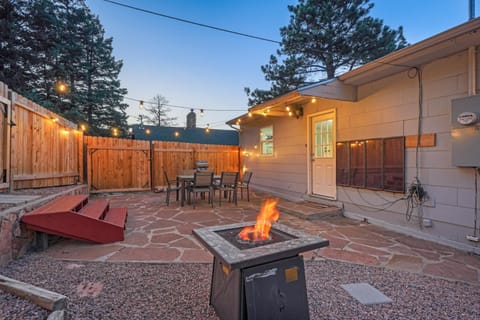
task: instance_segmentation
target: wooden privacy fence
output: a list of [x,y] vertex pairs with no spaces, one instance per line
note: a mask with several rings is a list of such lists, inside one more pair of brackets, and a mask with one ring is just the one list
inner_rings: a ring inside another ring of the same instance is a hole
[[91,192],[137,191],[150,190],[156,186],[166,185],[163,170],[172,178],[186,169],[194,169],[196,160],[208,161],[210,168],[219,174],[223,171],[240,171],[241,166],[240,151],[239,146],[212,145],[161,141],[148,141],[112,138],[85,136],[87,182]]
[[77,130],[77,125],[63,118],[35,103],[8,89],[6,85],[0,82],[0,172],[1,176],[0,183],[0,189],[6,190],[67,185],[79,182],[83,175],[81,161],[83,157],[81,144],[83,132]]
[[208,161],[209,167],[217,173],[224,171],[240,171],[241,163],[239,146],[212,145],[155,141],[148,141],[86,136],[77,129],[77,125],[10,90],[4,83],[0,82],[0,191],[68,185],[87,182],[91,192],[134,191],[149,190],[166,184],[163,174],[164,168],[172,178],[185,169],[194,169],[196,159]]

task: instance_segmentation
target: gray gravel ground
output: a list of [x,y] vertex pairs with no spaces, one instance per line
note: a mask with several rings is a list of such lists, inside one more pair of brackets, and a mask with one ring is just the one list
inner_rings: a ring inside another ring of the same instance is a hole
[[[66,295],[69,299],[67,311],[69,319],[217,319],[214,310],[208,306],[208,302],[211,268],[211,264],[166,264],[83,262],[59,261],[37,254],[30,254],[0,269],[0,274]],[[326,261],[306,261],[307,287],[311,319],[480,319],[480,285],[444,280],[411,273],[394,271],[381,268],[324,260]],[[0,291],[0,319],[46,319],[48,312],[12,295]],[[359,303],[340,287],[340,284],[367,282],[392,299],[393,303],[367,306]]]

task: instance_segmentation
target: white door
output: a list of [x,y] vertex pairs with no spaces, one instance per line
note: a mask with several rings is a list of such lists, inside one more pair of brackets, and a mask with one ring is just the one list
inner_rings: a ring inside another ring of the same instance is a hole
[[332,198],[336,198],[336,187],[335,164],[335,131],[334,114],[333,112],[316,116],[311,118],[311,164],[312,164],[311,171],[311,189],[313,194]]

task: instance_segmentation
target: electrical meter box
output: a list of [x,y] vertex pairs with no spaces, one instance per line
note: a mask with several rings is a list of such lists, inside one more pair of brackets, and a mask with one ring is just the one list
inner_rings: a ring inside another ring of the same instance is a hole
[[452,100],[451,113],[451,126],[452,148],[452,162],[454,166],[463,167],[480,167],[480,95],[471,96]]

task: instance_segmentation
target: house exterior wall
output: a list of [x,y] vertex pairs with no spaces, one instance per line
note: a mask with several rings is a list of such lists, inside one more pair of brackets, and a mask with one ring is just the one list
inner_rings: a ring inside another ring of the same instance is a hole
[[[251,182],[256,188],[284,196],[290,199],[298,199],[303,198],[307,191],[307,154],[305,145],[306,129],[306,116],[298,119],[289,117],[279,118],[262,117],[252,125],[242,126],[240,138],[240,145],[244,153],[244,170],[251,170],[254,174]],[[273,124],[274,146],[274,150],[273,155],[260,155],[260,148],[259,129]]]
[[[338,186],[336,204],[343,206],[345,215],[355,218],[362,219],[424,238],[430,239],[471,251],[480,252],[480,244],[468,241],[465,236],[473,234],[475,191],[475,171],[471,168],[459,168],[452,165],[451,155],[450,118],[451,99],[468,96],[468,61],[467,50],[422,66],[423,103],[421,133],[434,133],[436,138],[435,147],[418,147],[418,179],[430,197],[421,210],[407,213],[407,202],[401,199],[406,194]],[[419,82],[415,71],[406,69],[393,76],[358,87],[358,101],[352,102],[319,99],[304,106],[304,117],[297,120],[293,118],[265,118],[242,127],[240,143],[243,148],[252,151],[244,162],[247,169],[254,172],[253,187],[269,190],[291,199],[312,198],[308,194],[308,163],[309,159],[307,123],[309,116],[332,108],[336,110],[336,141],[343,141],[413,135],[417,135],[419,104]],[[258,128],[268,124],[274,124],[274,157],[259,156],[253,147],[258,141]],[[405,190],[412,183],[417,175],[416,158],[416,148],[405,148]],[[432,227],[423,227],[423,219],[430,219]]]

